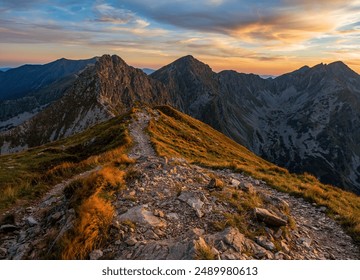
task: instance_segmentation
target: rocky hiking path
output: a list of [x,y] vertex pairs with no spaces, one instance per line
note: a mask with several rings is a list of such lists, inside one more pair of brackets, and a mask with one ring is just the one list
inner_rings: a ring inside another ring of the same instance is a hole
[[[317,207],[303,200],[272,189],[263,182],[226,170],[212,170],[189,164],[184,159],[167,159],[156,156],[149,137],[144,131],[151,117],[146,111],[137,112],[137,117],[128,128],[135,144],[129,156],[138,159],[134,169],[139,172],[138,176],[130,182],[126,194],[117,200],[116,207],[118,214],[115,227],[120,231],[120,238],[99,254],[118,259],[187,259],[199,257],[199,250],[210,249],[210,254],[216,258],[225,259],[360,259],[359,251],[349,236],[345,234],[341,227],[325,214],[326,209]],[[211,225],[215,222],[224,220],[223,213],[232,213],[236,212],[228,203],[220,200],[209,191],[210,173],[215,175],[232,188],[237,189],[245,186],[255,192],[271,205],[285,204],[290,209],[290,213],[296,224],[295,229],[284,230],[266,225],[264,227],[266,234],[249,239],[232,226],[216,233]],[[131,226],[124,226],[124,222],[129,224],[130,220]]]
[[[336,222],[325,215],[326,209],[317,207],[305,201],[274,190],[261,181],[227,170],[213,170],[190,164],[183,159],[175,158],[169,159],[157,156],[151,144],[149,135],[145,131],[152,116],[147,110],[138,111],[129,126],[129,132],[135,143],[129,153],[129,157],[136,159],[136,163],[127,169],[127,188],[116,194],[113,203],[116,213],[109,231],[109,237],[107,242],[89,254],[89,259],[183,259],[204,258],[227,259],[360,259],[359,250]],[[40,252],[46,253],[65,232],[71,228],[76,218],[74,209],[70,209],[62,190],[71,181],[65,181],[48,192],[42,199],[25,209],[15,209],[17,220],[12,223],[0,226],[0,259],[34,259],[41,258]],[[251,229],[246,235],[230,222],[221,228],[213,226],[224,222],[224,215],[235,215],[239,212],[229,201],[222,198],[230,192],[237,192],[239,197],[260,198],[264,201],[264,205],[252,211],[256,214],[245,217]],[[225,186],[219,189],[215,187],[216,182],[215,178],[222,181]],[[72,180],[89,175],[93,170],[76,176]],[[288,217],[295,221],[295,226],[291,226]]]
[[129,129],[130,135],[135,143],[128,155],[130,158],[134,158],[136,159],[141,157],[156,156],[156,154],[150,142],[150,138],[144,131],[147,127],[151,118],[149,114],[145,112],[138,112],[136,115],[136,120],[129,125]]

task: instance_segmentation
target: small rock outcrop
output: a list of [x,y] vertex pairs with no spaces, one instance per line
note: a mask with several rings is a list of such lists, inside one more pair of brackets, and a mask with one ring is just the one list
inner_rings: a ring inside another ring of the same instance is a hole
[[265,223],[270,226],[280,227],[281,226],[285,226],[287,223],[287,221],[283,219],[272,213],[266,209],[259,208],[255,208],[254,211],[257,218]]

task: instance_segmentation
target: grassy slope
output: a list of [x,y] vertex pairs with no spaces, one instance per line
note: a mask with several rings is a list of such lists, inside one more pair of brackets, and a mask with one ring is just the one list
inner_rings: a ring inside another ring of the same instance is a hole
[[158,117],[156,123],[152,120],[148,128],[150,133],[151,139],[158,154],[162,156],[173,157],[182,157],[186,159],[190,162],[213,168],[230,168],[238,172],[242,172],[264,181],[278,190],[302,197],[319,205],[328,207],[329,213],[339,221],[356,242],[360,242],[360,197],[352,193],[327,185],[322,184],[314,177],[308,174],[299,175],[291,174],[285,169],[276,166],[258,157],[245,148],[205,124],[175,110],[167,106],[161,106],[156,108],[160,111],[160,117]]
[[40,196],[56,183],[62,180],[89,169],[97,165],[121,156],[125,150],[130,145],[131,140],[126,129],[126,122],[129,118],[128,114],[97,125],[77,135],[23,152],[15,154],[0,156],[0,211],[12,205],[34,199]]

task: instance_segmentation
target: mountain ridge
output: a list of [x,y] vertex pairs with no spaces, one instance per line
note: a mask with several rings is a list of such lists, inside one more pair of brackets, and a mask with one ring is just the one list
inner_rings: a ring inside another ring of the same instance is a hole
[[[325,182],[344,187],[360,194],[360,152],[356,144],[360,141],[359,129],[360,80],[359,75],[341,62],[326,64],[318,64],[311,68],[306,66],[287,74],[271,79],[265,79],[253,74],[244,74],[226,70],[216,73],[206,64],[189,55],[178,59],[147,76],[140,70],[126,67],[122,59],[106,55],[109,65],[101,69],[97,87],[88,89],[95,97],[88,103],[97,104],[94,108],[82,108],[80,98],[76,103],[80,106],[77,110],[71,100],[71,93],[63,100],[70,99],[66,102],[71,120],[66,128],[62,126],[60,113],[63,107],[60,102],[57,108],[41,114],[35,112],[34,119],[10,132],[0,134],[3,139],[5,134],[7,141],[2,140],[2,152],[15,151],[70,135],[98,122],[130,109],[138,101],[153,104],[168,104],[208,124],[242,144],[257,154],[294,172],[310,172]],[[28,140],[12,145],[10,140],[17,142],[22,137],[29,138],[44,138],[27,145]],[[36,125],[41,119],[45,120],[47,132],[42,134],[40,130],[45,127]],[[25,136],[33,131],[39,136]],[[56,129],[50,127],[56,123]],[[97,71],[95,66],[91,71]],[[101,92],[98,96],[96,91]]]
[[[252,74],[243,74],[232,71],[212,72],[210,68],[197,67],[204,72],[195,74],[196,78],[206,74],[208,78],[187,79],[190,75],[183,69],[176,66],[181,59],[151,74],[152,78],[158,79],[167,85],[171,82],[170,87],[176,96],[191,96],[191,103],[196,105],[196,109],[192,110],[190,106],[184,106],[185,102],[178,102],[172,103],[175,107],[212,126],[244,145],[251,150],[269,160],[296,172],[309,172],[316,175],[324,182],[346,187],[360,194],[360,174],[357,168],[360,151],[355,147],[353,143],[360,141],[360,136],[356,133],[360,114],[358,107],[360,92],[360,76],[341,62],[335,62],[328,65],[320,64],[310,68],[306,66],[287,74],[268,80]],[[347,137],[337,135],[333,127],[347,131]],[[186,61],[201,63],[189,57],[184,57]],[[336,149],[336,156],[329,149]],[[206,90],[206,85],[211,85],[210,90]]]
[[141,70],[128,66],[120,57],[105,55],[98,59],[94,66],[89,67],[84,70],[69,89],[65,92],[64,96],[52,104],[29,120],[17,127],[4,133],[0,134],[1,150],[2,154],[21,150],[39,145],[75,134],[99,122],[106,120],[118,114],[124,113],[138,101],[151,104],[166,103],[166,97],[162,92],[164,90],[159,82],[152,81]]

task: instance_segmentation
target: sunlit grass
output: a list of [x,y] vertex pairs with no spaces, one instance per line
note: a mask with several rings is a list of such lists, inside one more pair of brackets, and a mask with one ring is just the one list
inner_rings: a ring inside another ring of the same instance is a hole
[[113,166],[106,166],[99,171],[92,174],[88,177],[78,180],[69,185],[65,188],[64,192],[70,201],[70,207],[72,206],[75,210],[77,216],[73,229],[66,233],[58,243],[57,253],[61,259],[84,259],[88,258],[90,252],[101,247],[101,246],[108,238],[108,230],[114,216],[115,210],[111,203],[111,197],[115,192],[125,188],[125,172]]
[[0,156],[0,210],[4,209],[18,202],[25,202],[41,196],[55,184],[65,179],[108,162],[114,161],[119,165],[127,165],[133,163],[124,153],[131,144],[131,139],[126,128],[126,122],[130,115],[125,115],[97,125],[80,134],[23,152],[9,155]]

